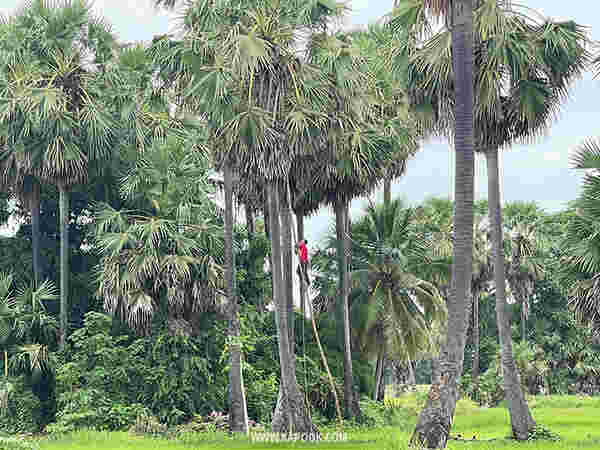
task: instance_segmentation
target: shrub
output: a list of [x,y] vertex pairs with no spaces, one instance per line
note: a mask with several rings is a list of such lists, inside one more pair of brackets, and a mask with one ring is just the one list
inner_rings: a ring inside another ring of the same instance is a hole
[[502,385],[502,379],[499,373],[499,369],[494,362],[487,371],[480,377],[479,396],[480,404],[491,407],[498,406],[504,398],[504,391]]
[[10,378],[2,384],[2,389],[4,397],[5,403],[4,407],[0,413],[0,431],[10,434],[32,433],[40,431],[43,421],[41,407],[41,403],[38,397],[33,394],[30,387],[26,385],[24,377]]
[[96,389],[85,388],[63,393],[59,397],[59,410],[56,423],[48,427],[47,431],[55,433],[66,433],[86,428],[109,431],[124,430],[131,426],[139,415],[147,412],[146,408],[140,404],[125,405],[121,403],[113,403],[105,393]]
[[0,450],[38,450],[39,448],[38,443],[20,438],[10,437],[0,437]]
[[131,427],[130,426],[129,432],[133,434],[144,435],[150,435],[155,436],[164,435],[167,431],[167,427],[165,424],[161,424],[156,417],[149,414],[144,413],[139,415],[138,415],[135,421]]

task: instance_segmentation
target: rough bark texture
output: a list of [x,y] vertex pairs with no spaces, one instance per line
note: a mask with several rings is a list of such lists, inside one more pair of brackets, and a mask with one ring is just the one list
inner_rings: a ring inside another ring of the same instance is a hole
[[275,315],[277,328],[281,375],[280,382],[280,394],[272,422],[272,430],[276,432],[317,433],[317,429],[312,423],[304,399],[297,382],[295,368],[295,361],[290,352],[288,311],[282,272],[281,233],[279,219],[279,203],[277,183],[271,182],[268,187],[268,197],[272,252],[272,263],[273,295],[275,307]]
[[391,177],[387,176],[384,178],[383,195],[384,204],[386,207],[391,204]]
[[247,230],[248,236],[251,237],[255,234],[255,222],[254,211],[252,207],[248,204],[246,204],[245,207],[245,214]]
[[61,351],[65,346],[68,330],[68,295],[69,261],[68,257],[69,241],[68,231],[69,221],[69,193],[64,185],[60,183],[59,188],[59,215],[60,237],[60,333],[59,344]]
[[348,247],[346,228],[347,229],[346,221],[347,203],[341,200],[335,204],[336,226],[337,252],[339,275],[339,300],[340,304],[339,309],[341,316],[343,327],[344,369],[344,414],[346,419],[351,419],[354,413],[353,390],[353,378],[350,336],[350,325],[348,300],[349,286],[349,279],[347,267],[346,251]]
[[32,257],[33,261],[34,281],[34,286],[37,288],[41,282],[42,276],[40,262],[40,185],[37,181],[33,183],[30,205],[32,232],[32,249],[33,253]]
[[[234,343],[240,339],[240,326],[239,311],[236,293],[235,278],[235,258],[233,250],[233,194],[232,171],[229,166],[225,164],[224,171],[225,217],[225,246],[224,250],[226,291],[227,296],[229,321],[228,336]],[[242,378],[242,372],[241,349],[239,344],[230,344],[230,370],[229,374],[230,392],[229,419],[229,428],[231,432],[239,432],[248,433],[248,422]]]
[[535,424],[530,412],[521,387],[520,378],[513,358],[510,319],[506,307],[505,269],[501,210],[500,206],[499,191],[498,149],[488,149],[486,153],[488,180],[488,202],[491,227],[494,270],[494,280],[496,288],[496,310],[499,338],[501,350],[501,363],[504,389],[510,416],[512,429],[514,437],[519,440],[526,440]]
[[376,401],[378,400],[378,396],[382,379],[383,368],[384,358],[384,353],[382,349],[377,356],[376,368],[375,373],[375,387],[373,393],[373,400]]
[[282,244],[283,268],[283,277],[285,289],[285,296],[287,307],[288,321],[290,353],[294,359],[295,355],[295,336],[294,291],[293,278],[294,274],[293,267],[293,257],[292,228],[293,225],[291,216],[292,212],[286,195],[287,191],[282,186],[280,217]]
[[264,229],[265,235],[267,239],[270,239],[270,221],[268,203],[266,189],[265,192],[265,199],[263,207],[264,225]]
[[472,379],[474,396],[476,400],[479,400],[479,366],[480,342],[479,319],[479,305],[480,297],[479,293],[473,293],[473,347],[472,366]]
[[440,351],[440,377],[431,387],[426,404],[420,415],[411,443],[429,448],[445,448],[451,428],[458,395],[457,379],[462,373],[470,300],[468,296],[472,272],[473,230],[473,180],[474,166],[473,143],[473,7],[472,0],[457,0],[451,3],[453,66],[455,78],[455,129],[454,140],[456,153],[455,184],[454,243],[451,290],[448,302],[448,317],[446,338]]

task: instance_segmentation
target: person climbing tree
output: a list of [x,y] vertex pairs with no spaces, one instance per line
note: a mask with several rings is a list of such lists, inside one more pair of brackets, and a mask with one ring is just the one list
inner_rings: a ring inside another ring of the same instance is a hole
[[303,277],[308,286],[310,286],[310,281],[308,275],[308,255],[307,242],[309,242],[305,239],[298,242],[297,247],[297,251],[299,258],[300,263],[297,272],[301,279],[301,281]]

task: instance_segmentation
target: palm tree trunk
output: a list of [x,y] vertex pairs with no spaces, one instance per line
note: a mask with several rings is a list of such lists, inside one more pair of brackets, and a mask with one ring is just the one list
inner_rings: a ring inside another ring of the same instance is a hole
[[233,342],[230,346],[230,370],[229,374],[230,392],[229,419],[229,428],[231,432],[237,432],[248,433],[248,422],[246,414],[245,396],[243,391],[241,350],[240,345],[236,343],[240,338],[240,325],[239,310],[236,293],[235,280],[235,256],[233,250],[233,194],[232,169],[226,163],[223,168],[224,174],[225,218],[225,246],[224,250],[226,291],[229,316],[228,337]]
[[407,363],[409,372],[409,376],[408,383],[409,385],[414,387],[416,384],[416,377],[414,369],[413,362],[409,359],[408,358]]
[[505,269],[501,210],[499,193],[498,148],[491,148],[486,152],[488,181],[488,199],[492,236],[492,243],[494,267],[494,280],[496,288],[496,311],[501,352],[501,361],[504,389],[510,415],[512,428],[514,437],[519,440],[526,440],[535,424],[522,391],[520,379],[515,363],[512,350],[512,342],[510,320],[506,307]]
[[479,304],[480,298],[479,293],[475,292],[473,296],[473,347],[472,370],[473,394],[476,401],[479,401],[479,378],[480,342],[479,319]]
[[384,178],[383,195],[384,204],[386,208],[391,204],[391,177],[387,176]]
[[60,238],[60,333],[59,346],[61,350],[65,348],[66,339],[68,331],[68,298],[69,288],[68,284],[69,272],[69,257],[68,253],[69,247],[69,238],[68,234],[69,220],[69,193],[63,182],[58,185],[59,191],[59,216]]
[[272,252],[272,263],[273,295],[275,306],[275,315],[277,328],[281,375],[280,384],[282,394],[279,400],[272,421],[272,431],[277,432],[292,432],[305,433],[318,432],[311,420],[305,403],[297,382],[295,368],[295,360],[290,353],[288,307],[283,283],[282,266],[281,233],[279,219],[279,206],[278,187],[276,182],[269,182],[268,198]]
[[268,196],[267,189],[266,187],[265,190],[264,194],[265,198],[263,206],[264,228],[265,235],[267,239],[270,239],[270,224],[269,209],[267,197]]
[[341,313],[341,318],[343,326],[344,369],[344,413],[346,419],[352,419],[353,415],[353,383],[352,362],[350,340],[350,325],[348,300],[349,286],[349,280],[347,268],[347,264],[346,251],[348,247],[346,230],[347,226],[346,222],[347,202],[343,201],[339,201],[335,203],[337,251],[339,274],[339,303],[338,314]]
[[32,230],[32,241],[34,281],[34,287],[36,288],[40,286],[42,275],[41,277],[40,254],[40,200],[40,184],[37,180],[33,182],[32,191],[30,202],[30,206]]
[[375,387],[373,393],[373,400],[376,401],[378,400],[378,396],[382,379],[383,368],[384,358],[384,353],[383,349],[378,352],[376,365],[375,378]]
[[411,442],[428,448],[445,448],[450,431],[459,394],[457,382],[462,372],[470,301],[468,294],[472,271],[473,233],[473,175],[474,171],[473,98],[473,5],[472,0],[457,0],[451,2],[452,44],[453,66],[455,78],[455,126],[454,141],[456,153],[455,189],[454,240],[451,292],[447,306],[448,314],[446,339],[442,346],[440,354],[440,380],[431,386],[427,402],[419,417]]
[[527,340],[527,324],[526,309],[525,302],[526,300],[523,296],[521,303],[521,338],[522,342],[526,342]]
[[292,229],[291,211],[287,195],[287,189],[282,187],[281,194],[281,200],[280,217],[282,244],[283,264],[283,278],[285,289],[285,295],[287,306],[287,311],[289,336],[290,354],[295,358],[295,325],[294,302],[293,267],[293,246],[291,233]]
[[246,204],[245,207],[245,214],[247,229],[248,236],[249,238],[253,236],[255,232],[255,227],[254,212],[252,207],[248,204]]

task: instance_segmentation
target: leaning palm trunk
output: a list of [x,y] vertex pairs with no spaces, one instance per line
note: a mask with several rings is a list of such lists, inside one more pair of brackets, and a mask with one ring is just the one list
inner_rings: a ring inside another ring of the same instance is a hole
[[69,215],[69,193],[64,183],[59,183],[59,215],[60,237],[60,336],[59,345],[61,350],[65,348],[66,339],[68,330],[68,292],[69,262],[68,255],[69,243],[68,239]]
[[473,137],[473,7],[472,0],[457,0],[451,3],[453,66],[455,77],[455,132],[454,137],[456,156],[454,239],[451,292],[447,306],[448,311],[447,334],[440,353],[440,378],[431,386],[426,404],[419,417],[411,443],[429,448],[445,448],[450,431],[459,394],[457,382],[460,375],[462,374],[468,317],[470,306],[468,295],[472,271],[473,233],[473,174],[474,170]]
[[248,424],[242,378],[242,371],[241,350],[239,342],[240,336],[240,320],[235,285],[235,262],[233,250],[233,194],[232,169],[228,164],[224,164],[225,224],[225,246],[224,250],[225,262],[225,275],[229,322],[228,333],[230,341],[230,370],[229,374],[230,390],[229,421],[230,431],[248,433]]
[[349,276],[347,268],[346,251],[348,247],[346,228],[346,221],[348,206],[346,201],[337,201],[335,205],[337,244],[337,251],[339,274],[339,301],[338,314],[342,320],[343,328],[344,370],[344,414],[347,419],[352,419],[353,415],[353,376],[350,337],[350,325],[348,300],[349,288]]
[[30,201],[31,222],[32,228],[32,241],[34,281],[34,288],[38,288],[42,278],[41,272],[40,259],[40,186],[39,182],[35,181],[32,187],[32,191]]
[[383,366],[385,358],[383,349],[378,352],[376,365],[375,376],[375,387],[373,393],[373,400],[376,401],[378,400],[381,382],[382,382]]
[[275,314],[277,329],[281,371],[280,388],[281,393],[272,422],[272,431],[277,432],[293,432],[304,433],[317,432],[316,428],[312,423],[304,399],[297,382],[295,368],[295,361],[290,351],[288,310],[282,273],[281,231],[279,220],[279,207],[278,188],[276,182],[270,182],[268,188],[268,199],[272,253],[272,265],[273,295],[275,306]]
[[491,148],[486,152],[488,179],[489,213],[491,225],[494,268],[494,278],[496,289],[496,311],[501,352],[501,362],[504,390],[508,405],[513,433],[514,437],[519,440],[526,440],[535,424],[530,412],[521,387],[520,379],[513,356],[511,330],[509,317],[506,308],[505,274],[502,229],[502,221],[499,196],[498,148]]

